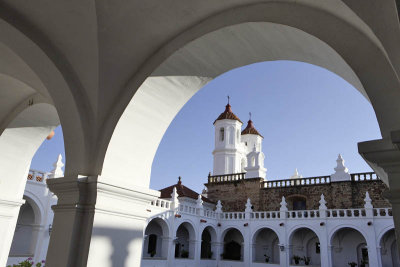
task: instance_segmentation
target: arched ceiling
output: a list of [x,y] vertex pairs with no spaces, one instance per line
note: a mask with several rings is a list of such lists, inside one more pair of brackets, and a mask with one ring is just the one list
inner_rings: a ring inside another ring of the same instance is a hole
[[[365,95],[365,91],[375,109],[384,137],[399,125],[387,114],[400,114],[400,109],[392,100],[399,98],[398,61],[400,33],[394,0],[385,1],[377,5],[375,0],[365,0],[361,6],[347,0],[318,1],[312,0],[251,0],[159,1],[155,0],[141,1],[44,1],[5,0],[0,2],[0,53],[5,55],[0,62],[0,71],[27,85],[56,106],[63,126],[69,160],[69,164],[78,165],[71,170],[75,174],[88,174],[101,173],[103,159],[113,132],[123,112],[138,89],[150,75],[168,75],[198,77],[215,77],[230,69],[259,61],[285,59],[302,61],[318,65],[336,73],[351,83]],[[6,57],[12,53],[4,53],[8,48],[19,56],[11,61]],[[382,19],[376,19],[377,11]],[[3,99],[0,104],[7,105]]]
[[152,75],[155,76],[174,76],[178,75],[208,77],[215,77],[225,72],[238,67],[258,62],[278,60],[290,60],[306,62],[320,66],[329,70],[337,74],[350,83],[361,92],[364,96],[368,98],[360,81],[353,71],[338,53],[329,46],[317,38],[295,28],[279,24],[263,22],[254,22],[252,23],[246,23],[230,26],[207,34],[193,41],[184,47],[180,49],[159,66]]

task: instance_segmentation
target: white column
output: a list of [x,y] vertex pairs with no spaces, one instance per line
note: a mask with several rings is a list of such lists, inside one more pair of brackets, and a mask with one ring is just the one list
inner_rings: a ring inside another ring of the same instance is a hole
[[[289,242],[284,248],[285,251],[281,252],[281,266],[290,266],[292,260],[291,258],[293,250],[293,244],[292,246]],[[282,262],[286,263],[286,265],[282,264]]]
[[201,249],[199,245],[201,241],[197,240],[189,240],[189,258],[193,259],[198,263],[200,260],[200,251]]
[[213,259],[218,260],[219,256],[218,258],[219,255],[218,253],[219,251],[219,242],[211,242],[212,260]]
[[328,241],[328,236],[324,234],[323,236],[322,234],[319,240],[320,244],[320,253],[321,263],[321,267],[331,267],[332,263],[329,259],[330,259],[330,251],[331,251],[329,242]]
[[[168,253],[167,262],[167,266],[174,266],[175,256],[175,246],[177,237],[175,236],[173,238],[169,239],[168,246]],[[175,233],[173,234],[175,235]]]
[[0,266],[5,266],[8,258],[18,217],[20,206],[24,203],[23,196],[30,164],[33,156],[45,138],[55,127],[16,127],[5,129],[0,135],[0,172],[2,176],[0,187]]
[[382,267],[382,260],[381,251],[382,253],[381,248],[381,246],[378,245],[376,248],[377,257],[378,263],[378,267]]
[[[389,190],[384,192],[384,196],[391,203],[397,243],[400,252],[400,131],[391,132],[391,140],[385,139],[363,142],[358,144],[358,151],[367,162],[382,179],[386,180]],[[376,250],[372,253],[375,254]]]
[[[375,237],[374,231],[372,232],[374,233],[369,236],[371,237],[367,237],[367,245],[369,262],[369,266],[373,267],[371,266],[381,267],[381,264],[379,264],[380,260],[379,260],[378,259],[378,253],[377,251],[379,246],[377,245],[377,241]],[[380,255],[379,254],[379,259],[380,259]]]
[[215,253],[216,253],[215,257],[217,265],[218,267],[220,263],[220,262],[222,259],[221,255],[223,252],[223,242],[215,242]]
[[67,267],[100,266],[108,267],[115,266],[141,266],[143,231],[147,215],[146,208],[150,202],[158,197],[152,190],[141,188],[124,188],[104,183],[99,181],[99,176],[79,178],[72,177],[47,180],[49,187],[58,197],[58,204],[53,206],[54,214],[53,231],[51,237],[46,263],[47,266]]
[[44,248],[39,244],[41,244],[43,239],[45,236],[45,225],[34,225],[32,228],[32,240],[35,240],[35,242],[32,242],[31,252],[32,250],[34,255],[33,259],[34,261],[35,262],[39,262],[45,259],[43,257],[42,259],[41,251]]
[[11,246],[19,212],[21,204],[24,204],[25,200],[18,200],[0,199],[0,235],[1,239],[0,246],[0,266],[5,266],[7,261]]
[[164,237],[163,235],[162,240],[162,246],[161,257],[167,259],[169,254],[170,244],[171,244],[173,239],[170,237]]

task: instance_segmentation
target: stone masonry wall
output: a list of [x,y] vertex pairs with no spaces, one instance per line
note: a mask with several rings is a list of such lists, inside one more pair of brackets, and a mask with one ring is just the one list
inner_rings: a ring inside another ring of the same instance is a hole
[[251,199],[255,210],[259,210],[259,205],[260,193],[262,193],[260,189],[260,185],[263,180],[262,178],[252,178],[236,181],[224,182],[205,184],[208,190],[207,195],[208,198],[216,202],[220,199],[223,206],[223,211],[244,211],[247,198]]
[[324,194],[328,209],[361,208],[364,206],[364,200],[366,191],[368,191],[372,200],[373,206],[377,208],[390,207],[389,202],[383,198],[382,194],[387,188],[385,184],[379,180],[351,182],[353,181],[337,182],[329,184],[306,186],[295,186],[279,188],[261,188],[263,179],[259,178],[247,179],[234,182],[226,182],[205,184],[208,189],[208,198],[214,201],[221,200],[224,211],[244,211],[246,200],[250,198],[255,211],[264,211],[279,210],[282,196],[285,196],[289,209],[293,209],[293,199],[306,199],[306,209],[318,209],[321,194]]

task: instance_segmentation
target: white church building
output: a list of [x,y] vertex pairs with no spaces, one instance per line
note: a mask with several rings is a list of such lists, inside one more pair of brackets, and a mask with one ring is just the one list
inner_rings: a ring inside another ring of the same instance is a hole
[[[320,176],[304,178],[296,172],[291,178],[283,180],[266,180],[265,156],[262,150],[263,137],[256,129],[252,121],[242,130],[243,124],[228,104],[225,110],[215,121],[215,140],[213,174],[208,176],[206,190],[199,194],[184,186],[180,176],[177,183],[160,190],[160,197],[146,206],[148,218],[144,232],[141,267],[192,267],[196,266],[221,267],[255,266],[259,267],[298,266],[344,267],[348,266],[391,267],[400,266],[399,256],[395,238],[392,209],[377,192],[384,186],[375,173],[351,174],[345,166],[343,158],[339,155],[334,173],[329,176]],[[53,171],[49,173],[30,170],[24,195],[25,203],[21,208],[7,264],[13,264],[31,257],[35,263],[45,259],[52,228],[53,213],[50,207],[58,201],[48,189],[45,180],[63,176],[61,155],[54,165]],[[366,192],[359,192],[362,204],[331,208],[337,200],[327,195],[338,188],[368,188]],[[250,194],[243,194],[245,186]],[[312,196],[303,192],[313,192]]]

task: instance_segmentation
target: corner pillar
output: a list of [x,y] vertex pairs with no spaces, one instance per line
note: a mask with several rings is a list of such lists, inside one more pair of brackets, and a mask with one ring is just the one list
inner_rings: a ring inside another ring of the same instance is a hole
[[47,266],[67,267],[102,266],[140,266],[142,256],[143,234],[144,225],[147,217],[146,206],[158,196],[152,190],[143,188],[125,188],[103,182],[104,178],[97,176],[92,176],[83,178],[67,177],[47,180],[50,190],[58,196],[58,204],[52,207],[54,214],[53,227],[46,262]]
[[9,199],[0,199],[0,236],[2,241],[0,243],[0,266],[4,266],[6,265],[11,246],[14,234],[19,212],[21,205],[25,203],[25,200],[21,199],[17,199],[13,200]]
[[[384,192],[384,197],[389,200],[392,206],[392,211],[398,248],[400,249],[400,131],[392,132],[392,139],[386,139],[376,140],[358,143],[358,150],[361,155],[374,170],[381,179],[388,185],[389,189],[388,191]],[[375,250],[371,253],[375,254]]]

